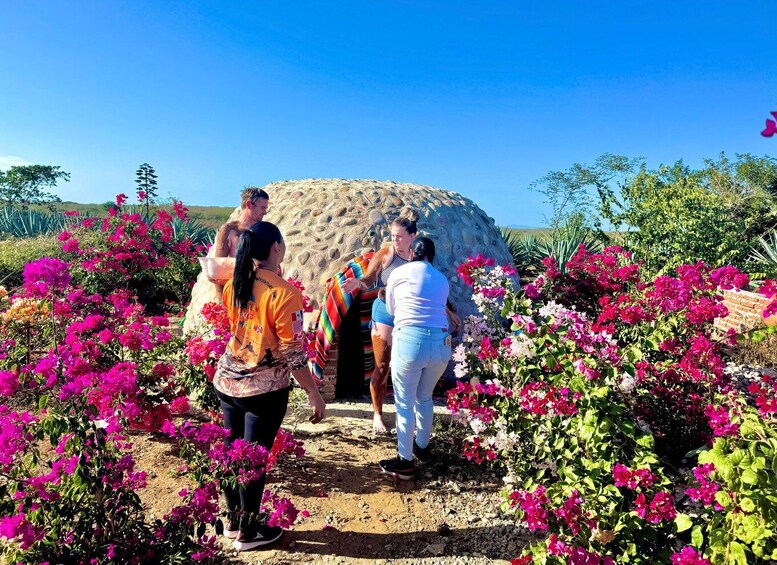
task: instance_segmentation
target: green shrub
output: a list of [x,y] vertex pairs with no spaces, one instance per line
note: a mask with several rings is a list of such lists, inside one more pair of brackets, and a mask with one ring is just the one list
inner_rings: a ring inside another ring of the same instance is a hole
[[0,242],[0,283],[7,288],[12,288],[18,286],[22,283],[22,274],[25,264],[45,256],[60,257],[64,255],[61,249],[61,245],[56,236],[50,235],[31,238],[5,240]]
[[500,233],[510,252],[515,266],[523,277],[531,279],[544,269],[541,261],[547,257],[551,257],[555,259],[562,273],[565,271],[565,265],[575,254],[582,243],[590,251],[597,252],[601,250],[606,242],[607,235],[602,232],[592,229],[585,225],[581,216],[573,214],[565,218],[563,224],[554,230],[538,237],[533,234],[521,234],[517,231],[506,228],[500,228]]

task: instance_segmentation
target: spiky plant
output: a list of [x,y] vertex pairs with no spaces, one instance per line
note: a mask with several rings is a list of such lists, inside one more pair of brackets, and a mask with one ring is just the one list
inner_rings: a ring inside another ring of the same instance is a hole
[[24,210],[5,207],[0,210],[0,234],[18,238],[27,238],[47,235],[61,231],[66,226],[66,220],[64,214],[57,212],[43,212],[35,210]]
[[772,230],[759,237],[758,241],[758,245],[753,248],[749,256],[749,260],[756,264],[758,270],[763,271],[767,277],[777,276],[777,230]]
[[539,269],[543,256],[539,250],[539,239],[533,235],[529,234],[520,235],[520,233],[509,228],[499,228],[500,233],[508,248],[513,260],[515,267],[522,273]]
[[603,249],[604,242],[599,234],[582,224],[575,222],[568,222],[554,233],[550,238],[539,242],[538,250],[542,257],[552,257],[556,260],[559,270],[564,274],[566,264],[577,252],[581,244],[585,246],[587,250],[597,253]]
[[172,223],[174,241],[181,241],[185,238],[189,239],[196,245],[203,245],[212,244],[215,240],[215,231],[198,220],[193,218],[183,221],[178,217],[174,217]]

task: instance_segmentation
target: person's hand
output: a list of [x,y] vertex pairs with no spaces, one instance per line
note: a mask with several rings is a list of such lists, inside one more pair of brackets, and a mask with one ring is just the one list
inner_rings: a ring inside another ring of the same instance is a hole
[[349,278],[342,283],[341,287],[345,292],[350,294],[356,289],[361,287],[359,279],[355,278]]
[[309,419],[310,422],[317,423],[324,419],[325,415],[325,402],[317,389],[314,389],[308,393],[308,403],[313,409],[313,413]]
[[454,327],[454,332],[456,336],[460,333],[462,326],[461,318],[454,312],[450,311],[449,314],[450,321]]
[[223,286],[227,283],[229,279],[216,279],[208,277],[209,282],[214,283],[212,284]]

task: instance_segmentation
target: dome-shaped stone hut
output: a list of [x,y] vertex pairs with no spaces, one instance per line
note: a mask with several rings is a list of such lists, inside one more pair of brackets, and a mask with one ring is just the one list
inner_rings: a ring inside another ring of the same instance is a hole
[[470,290],[456,274],[456,267],[468,257],[482,253],[504,264],[511,261],[510,253],[493,221],[472,201],[454,192],[425,186],[387,181],[324,179],[275,182],[264,187],[270,196],[270,210],[265,219],[278,225],[286,240],[287,252],[284,264],[284,273],[301,281],[317,308],[325,289],[325,282],[349,260],[370,250],[376,250],[390,242],[390,224],[399,214],[404,206],[411,206],[419,212],[419,234],[431,237],[436,247],[435,266],[447,276],[451,285],[451,300],[464,315],[474,312]]
[[[468,257],[480,253],[492,257],[499,263],[511,263],[511,255],[492,219],[471,200],[451,191],[418,185],[386,181],[330,179],[309,179],[274,182],[262,188],[270,195],[270,209],[264,219],[278,225],[286,241],[287,248],[283,274],[301,280],[316,309],[320,308],[327,280],[353,258],[390,243],[390,224],[405,206],[411,206],[419,212],[418,233],[430,237],[436,245],[435,266],[447,276],[451,286],[450,298],[462,317],[475,312],[470,290],[456,274],[456,267]],[[195,326],[196,316],[204,303],[213,299],[213,286],[201,274],[195,287],[184,330],[191,331]]]

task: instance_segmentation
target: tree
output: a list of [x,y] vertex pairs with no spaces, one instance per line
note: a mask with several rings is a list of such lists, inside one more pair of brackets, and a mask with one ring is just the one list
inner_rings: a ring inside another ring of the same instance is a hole
[[602,213],[603,204],[614,191],[610,186],[614,183],[622,187],[631,175],[642,166],[642,160],[606,153],[597,158],[593,165],[573,164],[569,169],[562,171],[552,171],[532,183],[529,188],[545,195],[553,210],[551,225],[554,234],[572,218],[577,223],[582,218],[587,226],[601,230],[602,218],[607,216],[606,209]]
[[664,272],[683,263],[692,263],[698,260],[717,266],[730,263],[745,267],[751,250],[759,237],[777,225],[777,200],[774,189],[777,185],[777,164],[774,159],[739,155],[733,163],[722,154],[717,161],[707,160],[703,169],[692,170],[680,161],[671,166],[662,166],[655,170],[642,169],[630,182],[621,185],[619,193],[609,189],[601,192],[600,213],[618,229],[624,226],[626,243],[653,271]]
[[744,240],[752,241],[777,227],[777,160],[769,157],[755,157],[749,154],[737,154],[733,163],[722,152],[717,161],[705,160],[704,174],[709,188],[720,196],[740,227],[741,235]]
[[23,165],[21,166],[13,166],[5,172],[0,171],[0,202],[7,206],[28,209],[31,204],[48,204],[50,208],[54,202],[62,202],[59,197],[44,190],[55,187],[59,180],[69,181],[70,174],[60,170],[60,166],[38,165]]
[[655,171],[641,170],[634,180],[623,188],[621,195],[623,207],[619,213],[612,214],[610,218],[617,225],[625,224],[629,230],[625,233],[626,245],[654,272],[664,273],[684,263],[693,263],[699,260],[718,267],[738,260],[749,245],[743,245],[741,226],[724,200],[706,185],[705,172],[691,169],[679,161],[670,167],[664,166]]
[[136,171],[136,179],[138,202],[145,205],[147,216],[149,212],[149,204],[154,203],[157,192],[157,176],[153,167],[146,163],[142,163]]
[[591,165],[575,164],[567,170],[549,172],[529,187],[544,194],[553,208],[553,238],[563,239],[563,226],[570,223],[598,228],[600,238],[602,225],[619,232],[625,244],[655,272],[664,272],[678,265],[702,260],[712,265],[731,263],[744,267],[759,237],[777,228],[777,159],[739,154],[731,161],[722,153],[717,160],[706,160],[703,168],[693,170],[680,162],[649,171],[643,159],[633,159],[605,153]]

